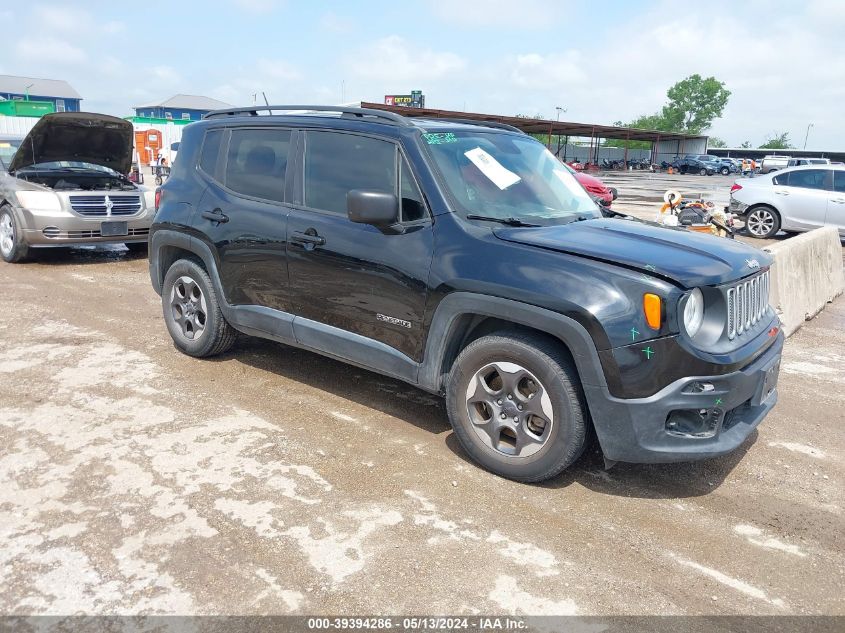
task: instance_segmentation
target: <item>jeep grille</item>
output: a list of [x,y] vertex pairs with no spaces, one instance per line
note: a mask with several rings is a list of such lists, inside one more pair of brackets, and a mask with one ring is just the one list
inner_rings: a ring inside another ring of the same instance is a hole
[[750,279],[727,289],[727,326],[728,336],[731,340],[746,332],[766,315],[769,305],[769,271],[766,271]]
[[108,199],[112,206],[110,213],[106,201],[107,195],[73,195],[69,197],[72,210],[83,216],[96,217],[121,216],[137,214],[141,208],[140,196],[135,195],[113,196],[109,195]]

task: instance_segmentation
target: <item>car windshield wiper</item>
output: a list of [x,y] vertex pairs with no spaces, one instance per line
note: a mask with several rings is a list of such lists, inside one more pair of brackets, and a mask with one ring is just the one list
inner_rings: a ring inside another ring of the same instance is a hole
[[492,221],[510,226],[519,227],[539,227],[539,224],[531,223],[526,222],[516,217],[511,217],[503,218],[488,216],[469,214],[465,218],[472,220]]

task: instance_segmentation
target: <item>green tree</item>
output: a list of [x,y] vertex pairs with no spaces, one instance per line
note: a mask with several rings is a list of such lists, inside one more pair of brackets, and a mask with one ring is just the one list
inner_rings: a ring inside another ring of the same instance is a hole
[[790,143],[788,136],[788,132],[782,132],[784,133],[770,135],[763,144],[759,146],[759,149],[789,149],[794,147]]
[[669,103],[663,107],[661,114],[672,131],[682,131],[693,134],[699,134],[710,126],[715,119],[720,117],[726,105],[731,93],[725,88],[725,84],[714,77],[703,78],[697,74],[693,74],[672,86],[667,92]]
[[723,148],[727,147],[727,143],[722,139],[716,136],[708,138],[708,146],[715,148]]
[[743,148],[751,148],[752,146],[753,145],[749,142],[751,141],[744,141],[741,145],[740,147]]

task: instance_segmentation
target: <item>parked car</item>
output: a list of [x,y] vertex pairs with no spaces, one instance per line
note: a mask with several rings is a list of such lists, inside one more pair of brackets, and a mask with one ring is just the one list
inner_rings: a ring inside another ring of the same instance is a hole
[[107,115],[73,112],[48,114],[38,121],[9,160],[6,172],[0,172],[0,254],[6,262],[18,262],[26,258],[31,248],[106,242],[123,242],[132,250],[144,250],[154,211],[154,192],[144,192],[127,178],[132,159],[133,129],[131,122]]
[[609,208],[618,196],[617,189],[608,187],[598,178],[581,171],[577,171],[565,163],[561,163],[567,168],[590,195],[602,200],[602,205]]
[[0,173],[8,171],[8,165],[23,140],[23,136],[11,135],[0,135]]
[[770,155],[764,157],[761,163],[761,173],[766,174],[777,170],[786,168],[788,166],[791,156]]
[[790,158],[787,164],[787,168],[788,167],[811,165],[827,165],[832,164],[830,160],[826,158]]
[[734,159],[730,158],[722,157],[714,157],[715,161],[719,165],[717,172],[723,175],[728,175],[732,173],[737,173],[739,169]]
[[250,107],[215,112],[183,129],[178,168],[160,190],[160,204],[150,235],[151,284],[161,297],[165,325],[177,348],[191,357],[215,356],[230,348],[238,332],[291,344],[404,381],[445,398],[449,419],[461,445],[479,464],[500,475],[529,483],[551,478],[578,459],[593,428],[608,461],[655,462],[700,459],[738,448],[774,405],[783,338],[776,315],[768,305],[769,255],[741,243],[634,220],[607,219],[575,179],[539,142],[510,126],[401,116],[381,110],[327,106],[293,114],[303,106]]
[[697,155],[687,155],[682,158],[675,160],[672,165],[673,169],[683,174],[694,173],[701,175],[712,175],[721,169],[721,164],[707,160],[703,160]]
[[784,169],[770,175],[738,179],[732,187],[729,209],[733,213],[743,217],[747,231],[752,237],[763,238],[773,237],[779,230],[790,232],[801,232],[827,225],[836,226],[841,236],[845,237],[845,166],[825,165],[812,165]]

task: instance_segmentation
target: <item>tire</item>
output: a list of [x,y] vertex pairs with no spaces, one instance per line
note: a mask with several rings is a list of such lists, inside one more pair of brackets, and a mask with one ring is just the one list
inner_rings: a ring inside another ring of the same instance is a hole
[[5,205],[0,208],[0,254],[5,262],[12,263],[18,263],[23,261],[27,258],[29,251],[29,247],[21,238],[20,231],[11,208]]
[[703,176],[707,175],[707,169],[703,168],[700,168],[698,174],[699,172],[699,175]]
[[775,236],[780,228],[781,221],[778,212],[772,207],[765,205],[758,205],[750,209],[745,217],[745,228],[747,233],[752,237],[762,239],[766,239]]
[[154,181],[155,185],[160,186],[163,184],[163,180],[162,177],[157,175],[156,177],[155,175]]
[[195,261],[182,259],[175,262],[168,271],[165,277],[162,289],[162,306],[165,323],[177,349],[190,356],[197,357],[208,357],[223,353],[230,349],[237,337],[237,333],[224,318],[212,283],[206,271]]
[[500,476],[522,482],[539,482],[554,477],[578,459],[586,446],[587,420],[585,401],[576,369],[566,354],[549,338],[516,331],[501,331],[475,340],[460,353],[452,366],[447,385],[446,401],[450,422],[464,450],[484,468]]
[[721,174],[726,176],[730,174],[730,170],[726,167],[723,167],[720,171]]
[[133,242],[131,243],[125,243],[126,248],[128,249],[131,254],[139,254],[137,255],[147,254],[148,250],[148,242]]

